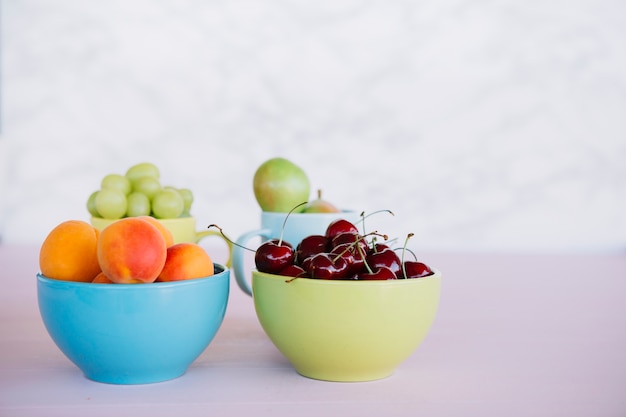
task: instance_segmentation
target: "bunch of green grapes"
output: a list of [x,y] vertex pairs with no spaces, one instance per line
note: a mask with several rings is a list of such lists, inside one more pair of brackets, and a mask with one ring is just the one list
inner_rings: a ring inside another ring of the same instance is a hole
[[100,187],[89,196],[87,203],[87,209],[92,216],[107,219],[115,219],[148,215],[161,219],[175,218],[189,216],[193,198],[192,192],[188,189],[161,185],[159,169],[153,164],[148,162],[143,162],[130,167],[124,175],[118,174],[108,174],[102,179]]

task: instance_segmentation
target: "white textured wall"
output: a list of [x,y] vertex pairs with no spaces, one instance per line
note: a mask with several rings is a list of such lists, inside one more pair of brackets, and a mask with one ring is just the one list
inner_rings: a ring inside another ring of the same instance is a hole
[[2,132],[0,138],[0,233],[4,243],[39,243],[53,226],[68,218],[88,219],[84,203],[106,173],[125,171],[132,164],[146,160],[158,164],[165,183],[192,188],[196,197],[193,211],[201,226],[219,222],[233,237],[258,224],[259,209],[252,194],[251,181],[255,168],[268,157],[284,156],[306,168],[314,187],[322,187],[329,201],[360,210],[392,209],[397,216],[377,215],[379,229],[397,237],[415,231],[411,246],[430,250],[623,251],[626,247],[626,3],[619,1],[480,1],[462,0],[228,1],[71,1],[15,0],[2,3]]

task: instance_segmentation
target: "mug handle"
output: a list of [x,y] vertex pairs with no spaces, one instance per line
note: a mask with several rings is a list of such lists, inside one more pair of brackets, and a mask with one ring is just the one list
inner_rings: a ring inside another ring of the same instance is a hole
[[245,293],[252,296],[251,286],[246,279],[245,266],[245,248],[248,241],[255,237],[259,236],[267,239],[271,238],[272,231],[269,229],[258,229],[245,233],[238,238],[232,249],[232,268],[235,279],[240,289]]
[[195,235],[195,242],[198,243],[204,238],[211,236],[216,236],[221,238],[226,244],[228,248],[228,258],[225,264],[226,267],[230,269],[232,262],[233,244],[219,232],[211,230],[207,230],[205,231],[197,231]]

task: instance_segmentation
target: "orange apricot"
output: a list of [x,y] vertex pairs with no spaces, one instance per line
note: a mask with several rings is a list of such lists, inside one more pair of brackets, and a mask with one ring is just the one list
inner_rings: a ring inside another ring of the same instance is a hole
[[39,254],[39,265],[41,273],[45,276],[54,279],[70,281],[91,282],[101,270],[97,256],[97,243],[99,235],[98,230],[86,222],[78,220],[68,220],[59,224],[51,230],[42,243]]
[[94,283],[111,284],[115,283],[109,279],[105,274],[104,272],[100,272],[91,282]]
[[166,243],[162,233],[152,223],[137,217],[128,217],[119,220],[104,228],[100,233],[97,246],[98,259],[102,270],[110,280],[116,283],[146,283],[155,281],[164,266],[167,254]]
[[143,219],[154,225],[162,233],[164,238],[166,242],[166,246],[169,247],[174,244],[174,239],[172,234],[170,230],[165,227],[159,220],[151,216],[139,216],[137,217]]
[[214,274],[214,266],[212,260],[205,250],[199,244],[184,242],[170,246],[167,250],[167,256],[165,264],[156,281],[178,281],[187,279],[200,278],[210,276]]

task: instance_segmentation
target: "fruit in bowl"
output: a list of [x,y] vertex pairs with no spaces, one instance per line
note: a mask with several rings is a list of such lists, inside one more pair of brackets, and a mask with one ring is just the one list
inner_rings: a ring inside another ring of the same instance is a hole
[[52,279],[71,281],[91,282],[102,273],[109,281],[120,284],[143,283],[189,279],[211,276],[214,272],[212,259],[202,247],[195,243],[185,242],[176,244],[169,230],[161,225],[156,219],[148,216],[123,218],[113,222],[101,231],[88,223],[77,220],[67,220],[54,227],[45,238],[40,248],[39,263],[41,273]]
[[322,197],[322,190],[317,190],[317,198],[314,199],[307,202],[302,209],[302,213],[337,213],[341,211],[340,209],[330,202],[326,200]]
[[100,284],[52,279],[41,274],[37,274],[37,290],[39,310],[46,329],[54,342],[64,355],[81,370],[87,378],[99,382],[115,384],[143,384],[164,381],[181,376],[209,345],[223,322],[229,296],[229,270],[216,264],[213,276],[194,279],[146,284]]
[[302,168],[286,158],[276,157],[263,162],[257,169],[253,177],[253,190],[256,200],[263,211],[274,212],[288,212],[295,206],[303,202],[307,201],[310,191],[310,183],[307,175]]
[[353,223],[343,218],[339,218],[331,221],[323,235],[310,235],[303,238],[296,246],[292,243],[279,239],[272,239],[261,244],[255,253],[255,265],[258,271],[301,278],[344,280],[377,280],[422,278],[434,274],[433,270],[426,264],[417,260],[405,260],[406,245],[413,234],[408,234],[400,256],[388,245],[376,241],[376,237],[382,237],[386,240],[387,236],[374,232],[362,234]]
[[40,271],[37,275],[37,291],[40,314],[49,334],[57,346],[91,380],[117,384],[138,384],[162,381],[180,376],[210,343],[222,323],[229,296],[229,268],[213,262],[203,248],[193,243],[168,244],[169,230],[157,226],[152,218],[135,217],[120,219],[101,231],[86,222],[71,220],[60,223],[47,236],[40,248]]
[[298,373],[309,378],[331,381],[368,381],[387,377],[419,347],[432,325],[438,308],[441,286],[441,274],[435,270],[430,276],[417,279],[377,280],[358,282],[347,280],[327,280],[304,278],[286,280],[285,276],[264,273],[254,270],[252,274],[252,289],[255,308],[259,321],[267,335],[280,352],[288,359]]
[[329,224],[324,235],[310,235],[294,244],[276,238],[259,245],[254,258],[256,269],[252,271],[252,294],[258,319],[269,338],[301,375],[316,379],[332,381],[368,381],[387,377],[418,348],[433,324],[439,303],[441,288],[441,272],[414,258],[405,259],[407,243],[412,234],[408,235],[400,255],[386,244],[377,242],[376,238],[387,237],[376,233],[360,233],[354,223],[343,219],[337,219]]
[[171,186],[162,186],[160,171],[156,165],[148,162],[143,162],[131,166],[124,174],[111,173],[104,176],[101,181],[99,189],[91,193],[87,200],[87,209],[93,218],[112,220],[129,217],[145,216],[149,215],[159,219],[171,219],[190,216],[190,211],[194,200],[193,193],[187,188],[179,188]]
[[309,200],[310,188],[310,181],[306,172],[292,161],[281,157],[276,157],[264,161],[256,170],[253,177],[253,190],[255,198],[263,212],[292,213],[337,213],[341,211],[338,207],[322,197],[322,191],[318,189],[316,198]]

